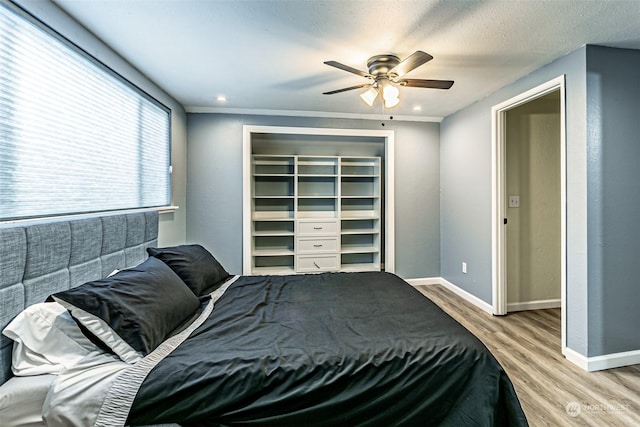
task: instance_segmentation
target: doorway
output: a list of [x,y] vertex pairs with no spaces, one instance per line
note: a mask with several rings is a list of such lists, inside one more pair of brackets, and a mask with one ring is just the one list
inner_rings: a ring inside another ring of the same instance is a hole
[[506,233],[507,312],[560,307],[560,125],[560,103],[559,90],[556,90],[506,111],[505,120],[505,151]]
[[492,111],[493,239],[493,312],[497,315],[503,315],[511,311],[557,307],[561,307],[561,337],[563,354],[566,347],[565,327],[566,323],[566,197],[564,76],[561,76],[493,107]]

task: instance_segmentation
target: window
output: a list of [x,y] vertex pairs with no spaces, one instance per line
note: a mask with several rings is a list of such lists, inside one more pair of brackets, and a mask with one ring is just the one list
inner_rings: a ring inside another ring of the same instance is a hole
[[149,207],[170,205],[170,111],[99,62],[14,6],[0,2],[0,220]]

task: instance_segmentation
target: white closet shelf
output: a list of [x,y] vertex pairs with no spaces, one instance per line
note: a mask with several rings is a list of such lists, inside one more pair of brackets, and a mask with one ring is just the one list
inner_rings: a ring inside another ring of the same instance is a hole
[[345,247],[343,246],[340,251],[341,254],[345,254],[366,253],[375,253],[379,252],[379,248],[378,247],[370,246],[351,246]]
[[252,214],[252,219],[255,221],[262,221],[267,220],[272,221],[281,220],[294,219],[293,212],[291,211],[257,211]]
[[[252,221],[251,246],[252,274],[283,274],[328,271],[371,271],[380,270],[381,249],[380,210],[383,203],[381,199],[381,159],[377,157],[274,155],[259,154],[252,157],[251,173]],[[284,225],[268,221],[289,221]]]
[[272,236],[294,236],[295,234],[294,232],[282,231],[262,231],[258,232],[253,232],[252,235],[255,236],[265,237]]
[[370,230],[365,229],[355,230],[344,230],[344,229],[340,232],[342,236],[343,235],[378,235],[380,234],[379,230],[375,229],[368,229]]
[[254,249],[254,251],[253,252],[255,256],[260,256],[264,257],[269,256],[281,256],[294,255],[294,251],[293,250],[285,249]]

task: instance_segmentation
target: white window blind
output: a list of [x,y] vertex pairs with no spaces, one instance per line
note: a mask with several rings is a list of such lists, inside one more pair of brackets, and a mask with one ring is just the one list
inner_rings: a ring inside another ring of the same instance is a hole
[[6,2],[0,2],[0,220],[170,205],[170,111],[82,51]]

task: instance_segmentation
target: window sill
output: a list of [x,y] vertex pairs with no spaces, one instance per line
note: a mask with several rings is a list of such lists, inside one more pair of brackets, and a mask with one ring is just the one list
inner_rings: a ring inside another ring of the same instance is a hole
[[180,208],[178,207],[180,206],[172,205],[170,206],[165,206],[157,208],[159,214],[173,213]]

